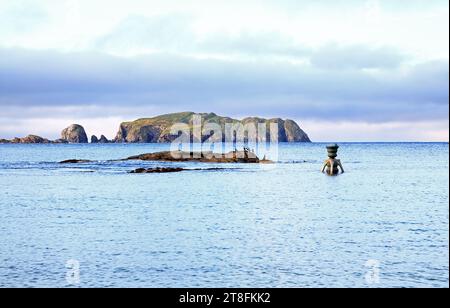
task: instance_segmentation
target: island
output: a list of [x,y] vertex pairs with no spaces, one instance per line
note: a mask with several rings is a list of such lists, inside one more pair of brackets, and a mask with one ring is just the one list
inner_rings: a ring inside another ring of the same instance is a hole
[[[119,143],[171,143],[179,136],[171,134],[171,128],[176,124],[186,124],[192,132],[194,126],[193,119],[195,115],[202,118],[203,126],[209,123],[217,124],[224,133],[226,124],[241,124],[245,126],[253,123],[256,128],[260,124],[266,125],[269,132],[269,124],[276,124],[278,128],[278,134],[277,138],[279,142],[311,142],[310,138],[300,127],[295,121],[289,119],[285,120],[279,118],[267,119],[255,117],[250,117],[239,120],[228,117],[219,116],[214,113],[205,113],[183,112],[163,115],[151,118],[146,118],[140,119],[130,122],[125,122],[121,124],[114,142]],[[202,137],[202,141],[196,139],[191,133],[190,139],[196,142],[222,142],[226,140],[224,135],[216,135],[214,132],[210,132]],[[236,140],[238,142],[243,142],[245,138],[252,140],[261,140],[261,136],[248,134],[257,134],[257,132],[249,132],[246,136]],[[263,136],[267,140],[271,138],[267,136]]]
[[[267,132],[265,136],[258,135],[258,131],[249,131],[239,136],[234,136],[236,142],[244,142],[247,140],[270,141],[270,125],[275,124],[278,130],[277,142],[311,142],[310,138],[300,127],[295,121],[288,119],[284,120],[280,118],[267,119],[256,117],[250,117],[239,120],[228,117],[223,117],[213,113],[180,112],[162,115],[150,118],[144,118],[129,122],[125,122],[120,124],[118,132],[113,140],[108,140],[103,134],[99,139],[96,135],[91,136],[90,140],[92,144],[124,143],[170,143],[176,141],[179,136],[170,132],[174,126],[181,124],[188,128],[190,132],[189,140],[193,142],[202,143],[207,142],[214,143],[227,141],[225,137],[225,133],[220,134],[213,131],[202,131],[206,124],[214,124],[225,132],[227,124],[258,127],[262,125],[267,128]],[[89,140],[85,130],[80,124],[73,124],[62,130],[60,139],[52,140],[35,135],[31,135],[21,138],[17,137],[10,140],[0,138],[0,144],[88,144]],[[202,119],[202,126],[200,130],[206,134],[201,136],[201,140],[194,136],[194,125],[193,120],[196,116]]]

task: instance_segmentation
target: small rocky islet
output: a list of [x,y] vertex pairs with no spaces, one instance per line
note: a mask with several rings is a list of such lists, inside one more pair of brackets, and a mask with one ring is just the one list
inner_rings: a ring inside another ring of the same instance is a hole
[[72,159],[71,159],[67,160],[65,160],[58,163],[61,164],[75,164],[90,163],[94,161],[89,160]]
[[159,161],[164,162],[188,162],[211,163],[236,163],[259,164],[268,164],[273,162],[265,158],[261,159],[254,153],[249,150],[245,149],[242,151],[233,151],[224,154],[209,152],[195,152],[173,151],[167,151],[143,154],[129,157],[123,160]]
[[[192,168],[188,169],[184,168],[172,168],[159,167],[155,168],[147,168],[149,169],[143,168],[139,168],[135,170],[129,172],[129,173],[134,174],[139,174],[158,173],[175,173],[187,171],[219,171],[228,170],[231,168]],[[237,168],[233,168],[233,170],[240,170]]]
[[139,168],[129,172],[129,173],[134,174],[154,173],[173,173],[185,171],[188,169],[180,168],[166,168],[158,167],[156,168],[148,168],[150,169],[143,168]]

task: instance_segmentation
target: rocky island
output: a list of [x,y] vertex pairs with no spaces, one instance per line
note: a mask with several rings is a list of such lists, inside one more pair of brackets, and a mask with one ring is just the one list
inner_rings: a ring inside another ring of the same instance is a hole
[[[170,131],[173,125],[180,123],[185,124],[192,130],[193,126],[193,116],[201,116],[204,125],[208,123],[218,124],[224,133],[226,124],[241,124],[243,125],[254,124],[256,128],[258,124],[264,124],[267,126],[272,123],[278,125],[278,142],[312,142],[308,136],[295,121],[289,119],[285,120],[278,118],[270,119],[266,119],[255,117],[251,117],[241,120],[237,120],[232,118],[219,116],[214,113],[205,113],[184,112],[178,113],[163,115],[152,118],[145,118],[130,122],[125,122],[121,124],[114,142],[119,143],[169,143],[175,140],[176,135],[172,135]],[[223,135],[216,136],[212,131],[201,139],[202,142],[221,142],[225,140]],[[260,140],[257,135],[249,136],[247,134],[247,138],[255,140]],[[235,140],[241,142],[245,140]],[[201,140],[194,140],[198,142]]]
[[[199,140],[195,139],[192,133],[194,126],[193,119],[195,115],[201,117],[203,125],[210,123],[215,124],[224,132],[227,124],[235,125],[240,123],[244,126],[252,125],[256,127],[259,125],[264,125],[269,129],[270,124],[275,124],[278,129],[278,142],[312,142],[308,136],[295,121],[288,119],[284,120],[280,118],[267,119],[255,117],[251,117],[239,120],[228,117],[219,116],[213,113],[180,112],[182,113],[177,113],[162,115],[151,118],[144,118],[129,122],[125,122],[120,124],[118,133],[113,140],[109,140],[103,135],[99,138],[94,135],[91,138],[91,143],[95,144],[118,143],[169,143],[174,141],[179,136],[171,134],[171,130],[174,125],[183,124],[190,129],[191,133],[190,140],[197,142],[222,142],[226,140],[224,135],[217,134],[213,131],[209,132]],[[11,140],[0,139],[0,143],[7,144],[53,144],[68,143],[83,144],[89,142],[85,129],[80,124],[73,124],[61,131],[61,138],[53,141],[39,136],[31,135],[21,138],[15,138]],[[248,131],[245,136],[236,137],[236,142],[242,142],[246,139],[262,141],[263,140],[271,140],[268,132],[266,136],[258,136],[256,131],[254,132]]]

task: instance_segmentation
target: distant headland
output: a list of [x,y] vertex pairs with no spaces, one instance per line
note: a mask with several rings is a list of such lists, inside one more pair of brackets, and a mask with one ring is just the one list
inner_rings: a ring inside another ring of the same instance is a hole
[[[212,113],[182,112],[162,115],[151,118],[144,118],[129,122],[121,123],[117,135],[113,140],[109,140],[103,135],[99,138],[95,135],[90,138],[91,143],[169,143],[175,140],[179,136],[171,134],[171,128],[175,125],[180,123],[184,124],[192,130],[194,126],[192,119],[196,116],[200,116],[204,124],[211,123],[215,124],[224,130],[227,124],[258,125],[265,125],[276,124],[278,129],[278,142],[312,142],[308,136],[295,121],[288,119],[284,120],[280,118],[267,119],[255,117],[246,118],[242,120],[238,120],[228,117],[222,117]],[[0,143],[23,144],[62,144],[73,143],[78,144],[89,143],[89,140],[84,128],[80,125],[76,124],[72,124],[61,132],[61,138],[56,140],[50,140],[39,136],[31,135],[21,138],[17,137],[11,140],[0,139]],[[220,136],[212,131],[202,137],[201,142],[220,142],[224,141],[224,135]],[[246,133],[245,138],[257,140],[256,131],[250,131]],[[235,140],[239,142],[245,140]]]

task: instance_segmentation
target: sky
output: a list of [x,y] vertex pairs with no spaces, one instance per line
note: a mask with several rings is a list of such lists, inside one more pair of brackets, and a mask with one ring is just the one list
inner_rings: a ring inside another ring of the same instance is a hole
[[167,113],[184,111],[209,112],[239,118],[250,116],[290,118],[296,120],[314,141],[449,141],[449,2],[445,0],[317,0],[313,1],[291,0],[177,0],[0,0],[0,139],[34,134],[53,139],[58,138],[62,129],[73,123],[82,124],[89,135],[96,134],[113,138],[117,132],[120,122]]

